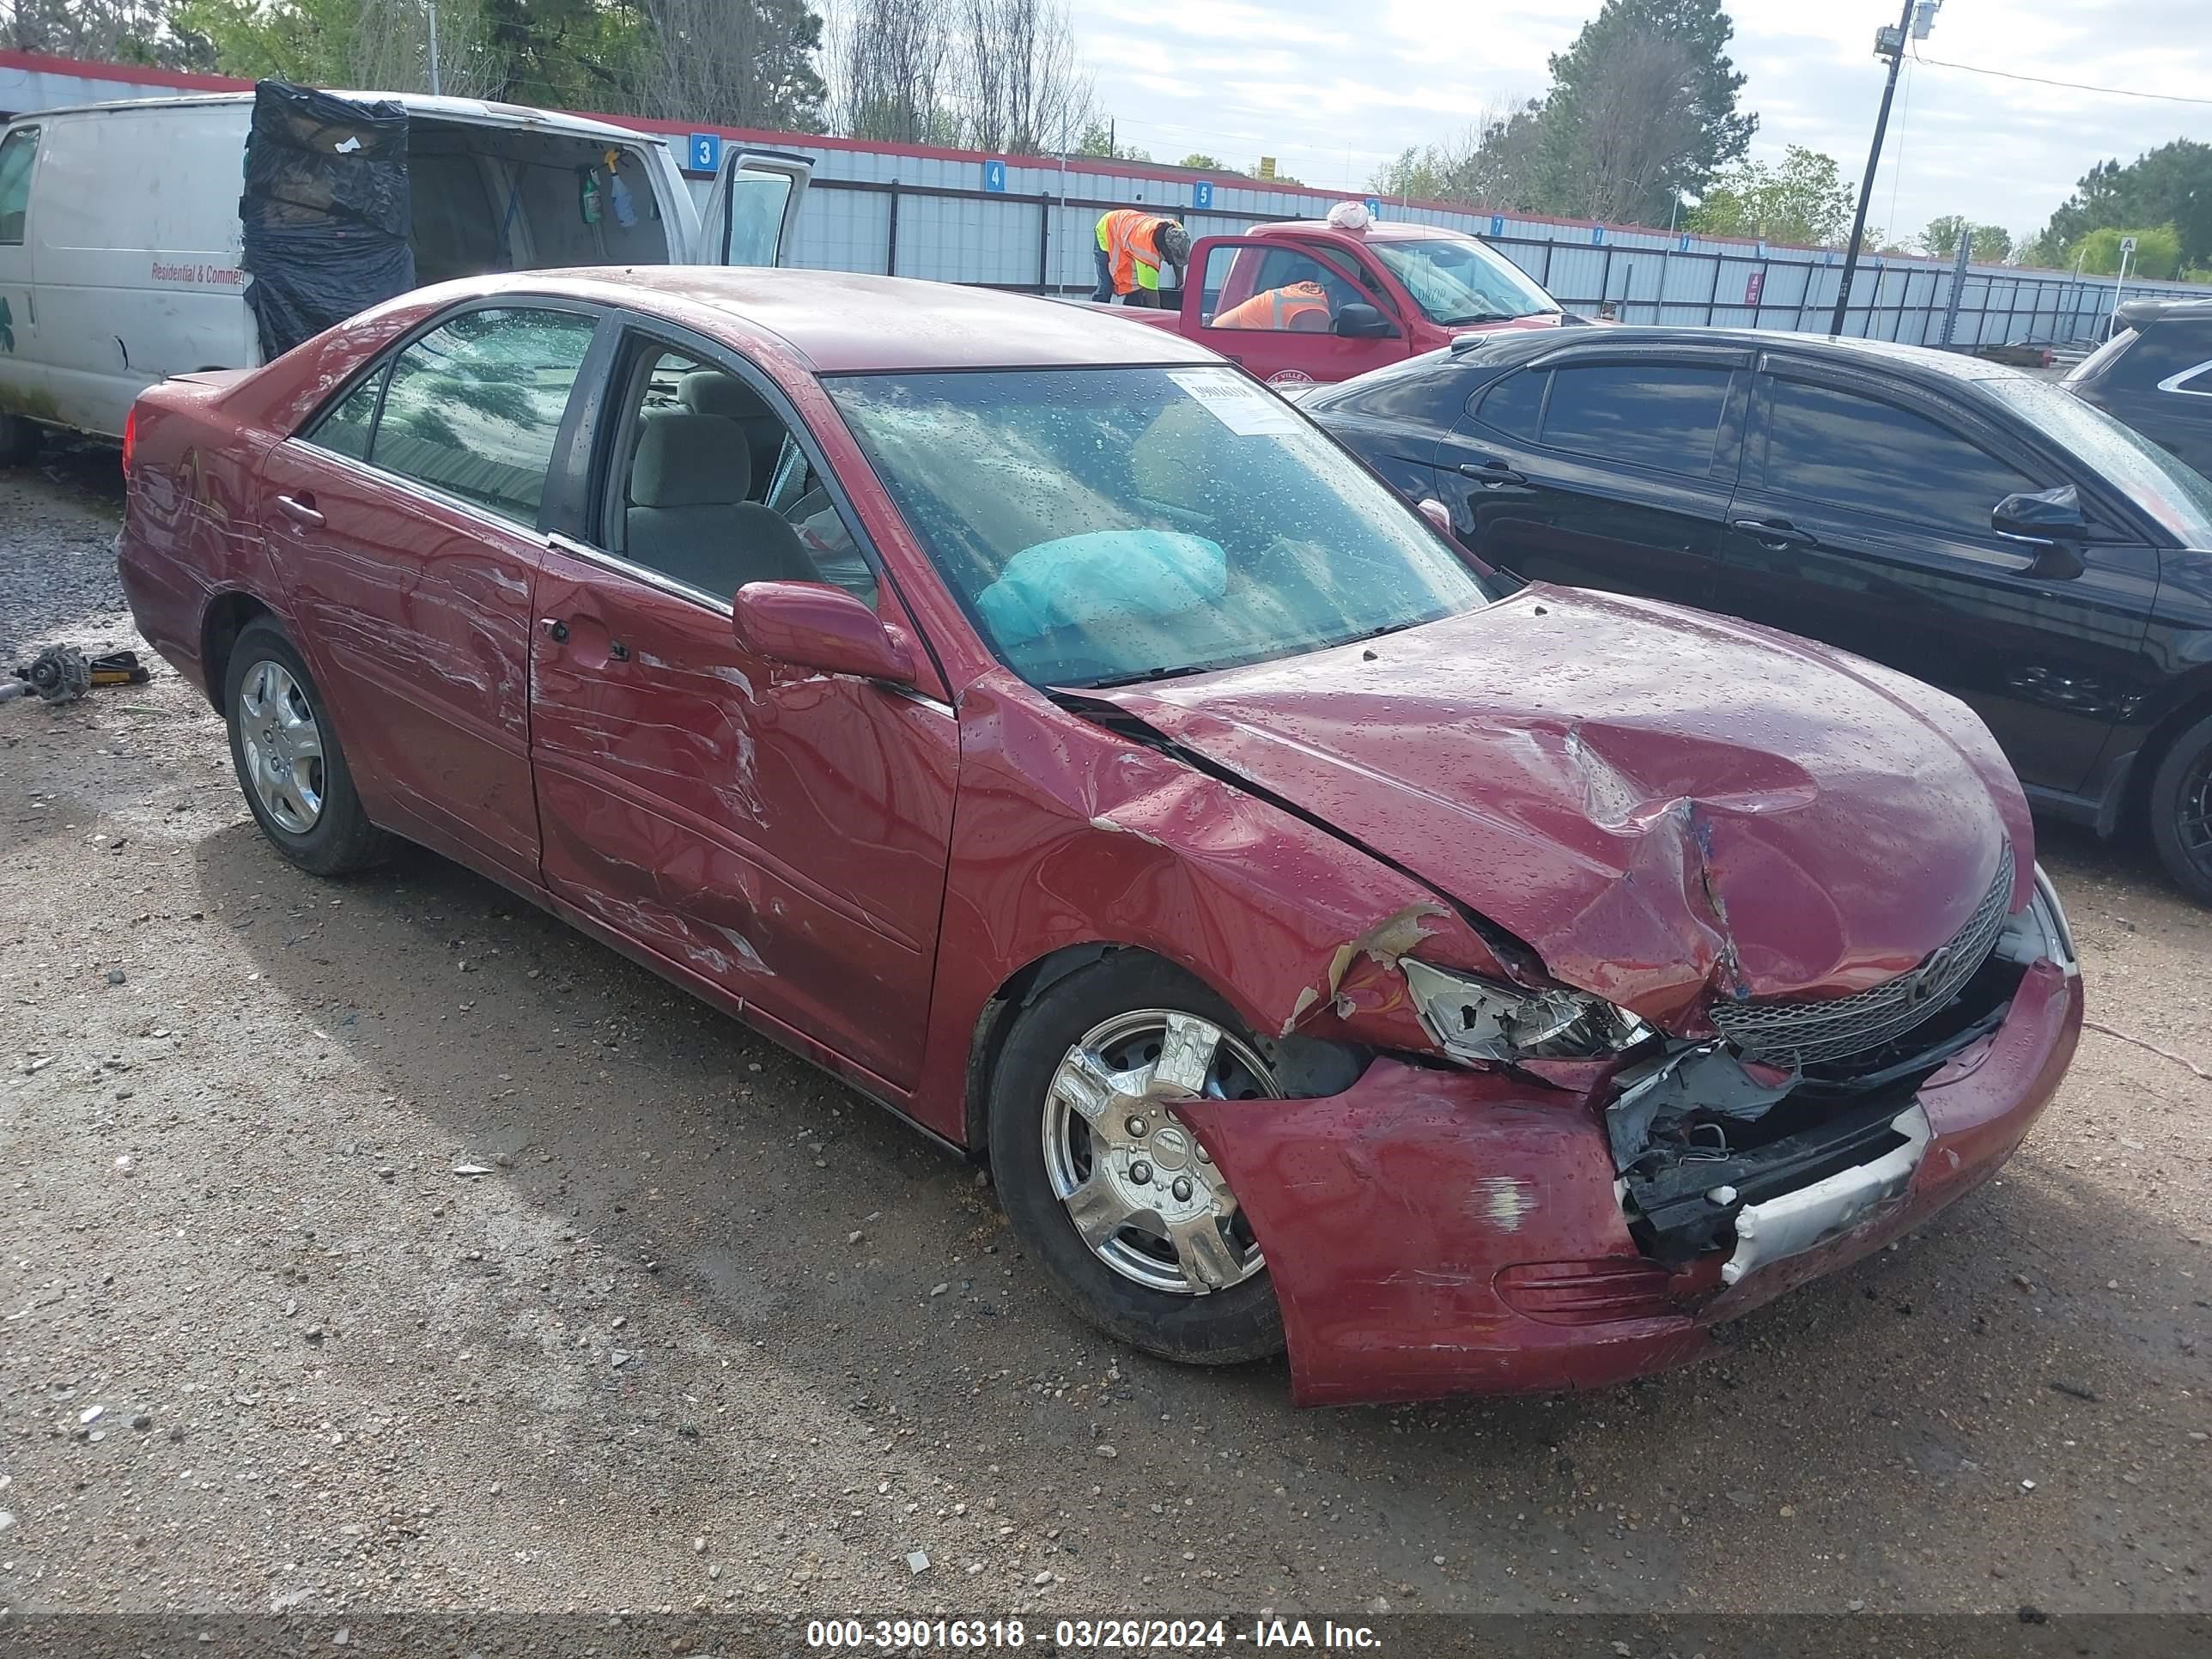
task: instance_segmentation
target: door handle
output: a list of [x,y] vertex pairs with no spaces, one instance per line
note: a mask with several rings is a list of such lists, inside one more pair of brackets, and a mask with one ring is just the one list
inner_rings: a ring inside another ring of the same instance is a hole
[[539,626],[556,642],[565,642],[570,635],[568,627],[563,620],[554,617],[541,618]]
[[1528,481],[1523,474],[1508,466],[1501,461],[1492,459],[1478,463],[1471,462],[1460,464],[1456,470],[1462,475],[1492,487],[1509,484],[1525,484]]
[[631,649],[623,642],[617,639],[611,639],[608,647],[608,654],[612,660],[626,662],[631,659]]
[[280,511],[298,524],[310,527],[322,527],[325,522],[325,516],[314,507],[313,494],[302,491],[299,496],[281,494],[276,495],[275,501]]
[[1762,520],[1753,517],[1730,520],[1730,527],[1748,536],[1763,546],[1773,550],[1782,550],[1795,546],[1812,547],[1819,545],[1817,538],[1799,529],[1787,520]]

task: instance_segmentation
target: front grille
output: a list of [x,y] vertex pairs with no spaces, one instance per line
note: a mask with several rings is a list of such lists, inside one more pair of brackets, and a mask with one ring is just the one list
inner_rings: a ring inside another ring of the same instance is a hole
[[1745,1001],[1715,1005],[1712,1018],[1722,1034],[1749,1058],[1792,1067],[1815,1065],[1882,1047],[1932,1016],[1958,992],[1987,959],[2004,924],[2014,871],[2013,854],[2007,846],[1991,885],[1960,933],[1912,971],[1857,994],[1828,1000],[1790,1002]]

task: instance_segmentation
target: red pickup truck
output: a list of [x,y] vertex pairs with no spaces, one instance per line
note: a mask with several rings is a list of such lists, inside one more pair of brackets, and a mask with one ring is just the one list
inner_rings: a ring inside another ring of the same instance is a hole
[[[1338,381],[1449,343],[1462,336],[1504,328],[1553,327],[1575,320],[1518,267],[1472,235],[1416,222],[1379,222],[1352,230],[1316,221],[1270,224],[1242,235],[1205,238],[1194,246],[1178,310],[1126,309],[1119,314],[1177,331],[1236,361],[1256,376],[1277,385]],[[1287,302],[1252,306],[1246,302],[1286,289]]]

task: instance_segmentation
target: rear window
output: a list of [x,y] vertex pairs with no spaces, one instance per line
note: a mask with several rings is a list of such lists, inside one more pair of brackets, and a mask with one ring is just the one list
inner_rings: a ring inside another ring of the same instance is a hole
[[2063,377],[2063,384],[2070,384],[2086,380],[2102,372],[2128,349],[2138,337],[2135,330],[2124,328],[2078,364]]
[[1710,471],[1732,375],[1729,368],[1658,364],[1602,364],[1556,368],[1541,428],[1545,445],[1612,461],[1679,474],[1697,475]]

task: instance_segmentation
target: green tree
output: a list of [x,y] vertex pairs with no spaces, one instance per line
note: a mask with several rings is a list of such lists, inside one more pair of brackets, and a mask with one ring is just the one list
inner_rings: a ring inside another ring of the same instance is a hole
[[1848,232],[1854,200],[1832,156],[1791,144],[1778,164],[1770,167],[1746,159],[1717,175],[1685,222],[1689,228],[1711,234],[1759,238],[1773,242],[1805,246],[1828,246],[1838,243]]
[[1088,124],[1075,143],[1073,154],[1145,163],[1152,161],[1149,152],[1134,145],[1118,145],[1114,138],[1115,130],[1110,121],[1097,118]]
[[2091,231],[2077,240],[2071,251],[2071,257],[2078,258],[2084,274],[2118,276],[2123,258],[2120,243],[2124,236],[2135,236],[2137,246],[2127,260],[2130,275],[2148,279],[2172,279],[2182,270],[2180,240],[2173,225],[2129,229],[2110,227]]
[[2043,252],[2076,246],[2087,234],[2099,229],[2170,224],[2174,228],[2185,262],[2193,266],[2212,261],[2212,144],[2183,138],[2147,152],[2124,166],[2115,159],[2099,163],[2079,180],[2075,192],[2055,211],[2038,246]]
[[1224,170],[1225,165],[1215,157],[1202,152],[1193,151],[1182,158],[1177,165],[1188,169],[1216,171]]
[[1930,221],[1917,239],[1922,251],[1932,256],[1948,259],[1955,256],[1962,239],[1971,234],[1971,258],[1978,263],[2002,264],[2014,252],[2013,235],[2000,225],[1972,223],[1961,215],[1945,215]]
[[1745,155],[1758,117],[1737,112],[1744,79],[1726,53],[1734,24],[1717,0],[1606,0],[1597,15],[1583,27],[1567,52],[1549,59],[1553,84],[1539,116],[1542,138],[1540,192],[1554,210],[1632,222],[1664,222],[1669,204],[1683,196],[1701,196],[1717,171]]

